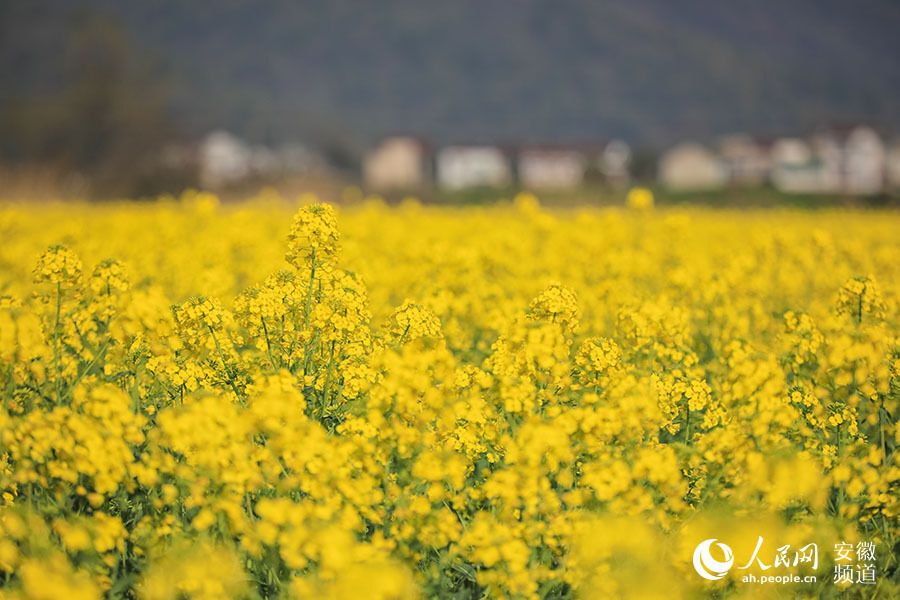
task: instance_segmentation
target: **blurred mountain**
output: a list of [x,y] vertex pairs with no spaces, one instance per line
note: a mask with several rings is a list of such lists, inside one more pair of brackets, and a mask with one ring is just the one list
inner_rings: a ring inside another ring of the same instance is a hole
[[167,64],[171,88],[170,110],[191,136],[223,126],[254,141],[273,142],[300,137],[341,147],[399,130],[418,133],[440,141],[464,139],[581,138],[620,136],[642,143],[666,143],[684,136],[701,138],[737,130],[765,133],[792,132],[823,122],[863,119],[896,132],[900,126],[900,6],[895,0],[737,0],[730,2],[691,0],[455,0],[447,2],[408,0],[301,2],[294,0],[222,0],[213,3],[172,0],[8,0],[0,3],[0,100],[52,91],[64,75],[64,33],[81,11],[99,11],[116,17],[140,46]]

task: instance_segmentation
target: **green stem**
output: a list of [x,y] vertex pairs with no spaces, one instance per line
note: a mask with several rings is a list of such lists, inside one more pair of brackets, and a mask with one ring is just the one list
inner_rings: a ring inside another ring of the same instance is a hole
[[140,395],[139,380],[142,369],[142,365],[136,363],[134,373],[132,389],[131,391],[133,412],[137,414],[139,411],[141,403],[140,400]]
[[61,389],[60,385],[61,371],[59,363],[59,332],[61,317],[61,301],[62,295],[61,288],[61,284],[57,281],[56,313],[54,331],[54,364],[55,380],[54,382],[56,394],[56,403],[60,405],[61,399]]
[[[315,277],[316,264],[315,259],[315,248],[313,248],[310,259],[310,275],[306,302],[304,324],[304,332],[309,336],[309,331],[311,316],[313,289]],[[309,354],[310,350],[311,336],[306,342],[304,350],[303,371],[304,376],[307,374]]]
[[[836,456],[838,464],[840,464],[843,453],[843,435],[842,437],[843,422],[836,427],[837,445],[837,449]],[[843,504],[844,496],[844,484],[842,481],[839,486],[836,501],[836,507],[835,514],[838,518],[842,515],[840,513]]]
[[111,342],[111,338],[107,338],[103,344],[94,355],[89,363],[68,387],[65,393],[62,397],[65,398],[68,396],[81,380],[85,376],[91,371],[98,360],[104,356]]
[[315,248],[313,248],[310,260],[310,277],[308,287],[308,292],[305,313],[305,328],[309,327],[311,312],[311,305],[315,273],[316,266],[315,259]]
[[207,327],[211,335],[222,364],[229,383],[237,399],[242,406],[246,406],[245,402],[238,390],[233,376],[228,366],[218,340],[212,327],[207,324]]
[[335,341],[331,342],[329,363],[327,369],[326,380],[323,388],[322,407],[322,417],[324,418],[325,415],[326,403],[328,403],[328,396],[331,384],[334,362]]
[[410,329],[410,325],[408,324],[400,337],[398,341],[398,345],[401,347],[409,330]]
[[861,325],[862,316],[863,296],[866,290],[866,284],[863,284],[863,289],[858,297],[858,303],[856,319],[857,325]]
[[689,445],[690,441],[691,419],[691,411],[689,407],[686,409],[685,432],[684,443]]
[[267,354],[270,361],[274,369],[278,369],[279,368],[274,359],[271,350],[271,344],[266,325],[264,318],[260,317],[261,322],[266,341],[267,347]]

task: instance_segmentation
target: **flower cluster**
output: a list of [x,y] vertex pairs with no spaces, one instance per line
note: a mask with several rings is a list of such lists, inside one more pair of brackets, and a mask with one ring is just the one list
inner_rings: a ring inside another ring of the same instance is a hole
[[749,557],[758,538],[794,546],[815,541],[823,551],[839,539],[872,541],[878,549],[878,588],[835,589],[828,576],[776,588],[789,597],[898,597],[897,545],[900,541],[900,244],[898,215],[879,211],[764,212],[651,209],[652,195],[636,188],[624,208],[547,210],[530,193],[490,208],[448,210],[407,200],[394,209],[374,198],[340,211],[305,196],[297,207],[266,194],[241,205],[222,205],[213,194],[195,192],[149,205],[114,204],[0,208],[0,598],[148,599],[295,598],[410,600],[415,598],[512,599],[741,597],[764,589],[742,585],[734,571],[715,583],[696,576],[691,552],[704,539],[727,538],[736,556]]
[[298,268],[306,265],[307,261],[311,266],[320,265],[329,265],[336,259],[339,238],[336,215],[334,210],[329,204],[314,204],[299,211],[294,218],[288,238],[288,250],[286,258],[289,263]]
[[46,250],[39,258],[34,269],[34,280],[35,284],[48,283],[54,286],[61,286],[64,290],[80,286],[83,268],[82,263],[74,252],[62,245],[55,245]]
[[881,318],[885,310],[885,306],[875,279],[870,274],[863,277],[859,276],[852,278],[844,284],[839,291],[837,305],[838,312],[852,316],[859,324],[865,316]]
[[389,328],[390,336],[401,344],[405,341],[423,338],[440,338],[442,334],[440,323],[436,316],[420,305],[407,300],[393,312],[389,320]]

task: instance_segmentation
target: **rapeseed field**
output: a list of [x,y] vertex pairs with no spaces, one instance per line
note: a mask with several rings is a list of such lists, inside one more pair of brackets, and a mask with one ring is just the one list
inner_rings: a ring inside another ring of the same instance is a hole
[[290,204],[267,193],[240,205],[222,205],[211,194],[193,193],[149,203],[1,205],[0,220],[0,598],[18,599],[415,598],[896,598],[900,593],[896,550],[900,533],[900,336],[900,215],[885,211],[655,209],[648,193],[636,192],[624,208],[543,209],[529,193],[491,207],[388,206],[377,199],[337,208],[308,196]]

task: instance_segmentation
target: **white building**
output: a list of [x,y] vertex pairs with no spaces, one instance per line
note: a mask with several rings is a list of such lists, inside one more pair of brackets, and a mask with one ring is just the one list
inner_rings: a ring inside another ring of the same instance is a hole
[[225,131],[216,131],[211,133],[201,142],[199,152],[199,173],[201,186],[214,188],[235,183],[247,178],[251,172],[251,162],[253,155],[252,149],[235,136]]
[[517,173],[521,186],[527,189],[572,189],[583,185],[587,179],[595,180],[598,175],[599,180],[607,184],[624,185],[628,183],[631,154],[630,146],[622,140],[613,140],[608,142],[564,144],[537,144],[521,146],[518,150],[517,159]]
[[773,186],[780,191],[788,193],[823,193],[837,191],[838,175],[835,164],[834,149],[829,147],[815,149],[806,141],[799,138],[780,138],[773,144],[771,154],[772,166],[770,177]]
[[456,145],[443,148],[438,152],[436,159],[438,185],[448,189],[461,189],[473,187],[501,187],[511,184],[512,174],[510,162],[504,152],[497,147],[484,145]]
[[578,187],[583,183],[586,165],[586,156],[577,149],[560,146],[525,146],[518,152],[518,175],[520,183],[525,189],[570,189]]
[[760,185],[768,179],[772,164],[770,147],[767,143],[760,142],[745,134],[734,134],[723,138],[719,145],[719,153],[724,163],[730,183],[741,185]]
[[413,189],[421,187],[428,182],[429,170],[427,164],[427,153],[426,144],[417,138],[406,136],[397,136],[383,139],[378,146],[365,157],[363,164],[363,174],[366,185],[374,189]]
[[691,142],[686,142],[669,149],[660,159],[658,176],[661,183],[670,189],[683,191],[716,189],[724,186],[727,180],[727,175],[724,165],[717,155],[702,145]]
[[629,169],[631,161],[631,149],[629,145],[622,140],[614,139],[605,145],[596,160],[597,166],[604,179],[608,183],[626,185],[630,179]]
[[864,126],[858,126],[851,129],[842,140],[842,191],[852,194],[865,195],[880,193],[885,187],[886,149],[879,135],[872,128]]
[[781,191],[797,193],[817,193],[867,195],[879,193],[884,189],[888,158],[886,149],[879,135],[869,127],[860,125],[856,126],[822,130],[813,135],[808,143],[793,137],[780,140],[774,145],[772,154],[773,164],[771,179],[774,186]]
[[252,178],[276,178],[291,175],[303,175],[327,170],[324,159],[298,142],[288,143],[274,149],[263,145],[250,145],[227,131],[216,131],[206,136],[197,146],[174,146],[165,149],[163,156],[164,163],[176,168],[197,167],[201,185],[208,188],[219,188],[239,183]]

